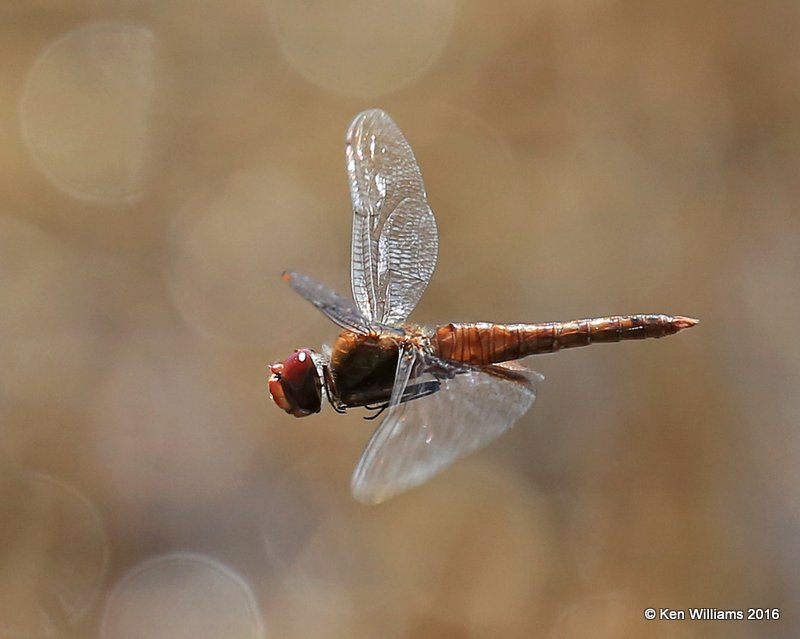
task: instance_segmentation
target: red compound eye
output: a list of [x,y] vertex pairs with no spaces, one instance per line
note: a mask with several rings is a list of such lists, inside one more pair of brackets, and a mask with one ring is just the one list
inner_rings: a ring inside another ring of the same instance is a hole
[[321,411],[321,382],[317,367],[312,356],[312,351],[308,349],[298,349],[283,362],[279,362],[270,366],[272,374],[268,382],[270,394],[273,400],[280,408],[297,417],[304,416]]
[[285,384],[287,383],[296,389],[300,388],[306,383],[309,376],[312,372],[316,375],[316,368],[309,349],[298,349],[283,362],[283,367],[282,378]]

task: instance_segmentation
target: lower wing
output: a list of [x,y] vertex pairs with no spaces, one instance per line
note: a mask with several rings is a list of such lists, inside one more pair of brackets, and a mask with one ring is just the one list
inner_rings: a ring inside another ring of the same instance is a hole
[[[351,487],[354,498],[362,503],[375,504],[421,484],[457,460],[485,446],[506,431],[529,409],[536,397],[536,385],[544,379],[541,375],[515,364],[479,368],[450,362],[412,350],[400,354],[396,380],[387,414],[367,445],[354,472]],[[408,401],[401,401],[413,370],[422,371],[413,377],[414,384],[436,379],[439,391]]]

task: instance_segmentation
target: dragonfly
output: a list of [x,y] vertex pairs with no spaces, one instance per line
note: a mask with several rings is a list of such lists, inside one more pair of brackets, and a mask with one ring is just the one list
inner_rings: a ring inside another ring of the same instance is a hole
[[527,356],[593,344],[669,336],[698,323],[694,318],[661,314],[637,314],[534,324],[450,323],[429,327],[406,322],[430,280],[437,262],[438,230],[414,152],[395,122],[383,110],[373,109],[357,114],[346,132],[346,164],[353,210],[351,258],[352,301],[309,276],[287,270],[282,277],[294,290],[342,329],[332,347],[320,353],[308,348],[297,349],[287,358],[269,366],[268,392],[277,406],[297,418],[319,413],[325,398],[337,413],[358,407],[373,411],[367,419],[383,416],[355,467],[350,487],[355,500],[373,505],[422,484],[460,458],[479,450],[507,431],[532,405],[543,377],[518,362]]

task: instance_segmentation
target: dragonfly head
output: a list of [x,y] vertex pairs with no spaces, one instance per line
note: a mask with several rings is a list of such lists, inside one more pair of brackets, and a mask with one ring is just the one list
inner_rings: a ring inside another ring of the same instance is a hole
[[270,396],[277,406],[296,417],[303,417],[320,411],[322,402],[321,376],[315,360],[314,353],[309,349],[297,349],[286,359],[270,365],[271,374],[268,383]]

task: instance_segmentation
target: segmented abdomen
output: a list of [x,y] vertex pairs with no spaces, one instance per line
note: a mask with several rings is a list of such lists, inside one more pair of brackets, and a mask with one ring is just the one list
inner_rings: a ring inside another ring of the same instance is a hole
[[478,365],[485,365],[523,358],[530,355],[555,352],[561,349],[584,346],[594,343],[615,342],[632,339],[658,338],[674,334],[697,323],[695,319],[659,314],[619,316],[539,324],[495,324],[482,322],[468,323],[453,323],[437,327],[431,342],[436,354],[443,358]]

